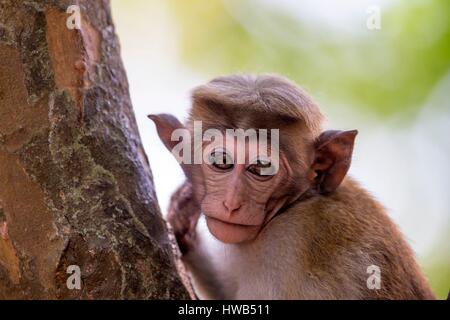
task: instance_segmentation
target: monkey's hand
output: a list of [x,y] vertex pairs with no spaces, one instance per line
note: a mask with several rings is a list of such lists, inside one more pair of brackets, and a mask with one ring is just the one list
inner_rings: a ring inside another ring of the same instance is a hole
[[182,254],[185,254],[191,250],[195,246],[196,228],[201,211],[200,207],[195,199],[193,191],[192,184],[188,181],[187,181],[177,189],[171,197],[167,219],[173,229],[176,240]]

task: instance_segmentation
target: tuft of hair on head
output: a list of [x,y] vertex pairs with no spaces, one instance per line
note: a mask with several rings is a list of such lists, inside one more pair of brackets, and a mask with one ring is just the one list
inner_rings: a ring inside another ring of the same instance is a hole
[[193,105],[190,116],[190,120],[194,119],[206,121],[210,120],[216,124],[233,125],[240,128],[256,125],[259,118],[263,124],[266,118],[272,121],[278,120],[281,125],[300,122],[305,125],[312,135],[316,136],[320,135],[323,116],[318,106],[307,93],[291,81],[281,76],[268,74],[259,75],[247,74],[237,74],[226,76],[220,76],[203,85],[194,88],[192,95]]

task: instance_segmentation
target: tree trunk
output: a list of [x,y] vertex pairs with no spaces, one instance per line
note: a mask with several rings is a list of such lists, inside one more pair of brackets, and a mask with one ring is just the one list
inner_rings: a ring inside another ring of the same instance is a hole
[[[139,136],[129,97],[127,80],[120,57],[120,50],[111,19],[108,1],[18,0],[0,0],[0,299],[21,299],[144,299],[191,298],[175,268],[176,262],[166,225],[161,217],[155,194],[150,170]],[[77,3],[81,12],[80,28],[71,29],[66,23],[73,15],[66,13],[67,7]],[[77,266],[81,272],[81,289],[76,286]]]

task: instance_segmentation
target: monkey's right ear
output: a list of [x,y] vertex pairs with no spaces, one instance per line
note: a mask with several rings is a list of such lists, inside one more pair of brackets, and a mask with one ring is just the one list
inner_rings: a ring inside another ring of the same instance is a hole
[[148,115],[148,117],[155,123],[158,134],[161,140],[170,152],[179,141],[172,141],[171,138],[172,132],[177,129],[184,128],[184,125],[175,117],[169,114],[160,114],[156,115]]
[[316,187],[320,193],[329,193],[335,190],[340,184],[344,178],[350,166],[354,142],[356,136],[358,132],[357,130],[345,131],[340,131],[330,130],[322,133],[319,137],[315,146],[315,157],[312,169],[317,173],[316,182]]

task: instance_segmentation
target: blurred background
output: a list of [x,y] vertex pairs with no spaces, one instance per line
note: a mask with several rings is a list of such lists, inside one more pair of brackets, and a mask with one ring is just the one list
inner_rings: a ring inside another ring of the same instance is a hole
[[113,15],[122,50],[122,56],[128,76],[131,96],[141,135],[152,169],[161,209],[165,214],[170,195],[183,180],[181,169],[159,140],[153,125],[146,115],[152,113],[169,112],[185,120],[189,104],[189,93],[192,88],[218,75],[240,72],[278,73],[294,80],[308,91],[321,106],[327,117],[327,128],[359,130],[350,174],[358,180],[383,203],[414,249],[421,265],[438,297],[446,299],[450,286],[450,214],[449,210],[450,154],[450,1],[446,0],[370,0],[321,1],[275,0],[189,0],[111,0]]

